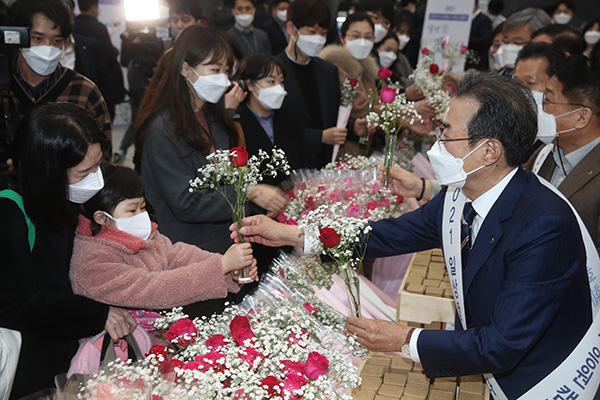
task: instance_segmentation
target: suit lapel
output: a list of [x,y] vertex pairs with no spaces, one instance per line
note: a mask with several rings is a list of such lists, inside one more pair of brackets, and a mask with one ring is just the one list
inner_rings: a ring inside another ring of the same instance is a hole
[[563,193],[565,197],[570,198],[575,193],[589,182],[593,178],[600,173],[600,145],[597,145],[579,162],[558,187],[561,193]]
[[464,272],[463,283],[463,289],[464,297],[466,298],[473,280],[496,246],[503,234],[502,223],[511,217],[515,207],[527,182],[525,174],[520,167],[516,174],[511,180],[495,203],[486,217],[478,233],[473,247],[469,256],[467,267]]

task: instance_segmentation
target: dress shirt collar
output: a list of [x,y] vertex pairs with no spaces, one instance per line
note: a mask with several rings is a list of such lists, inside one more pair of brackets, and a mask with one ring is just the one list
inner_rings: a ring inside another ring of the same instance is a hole
[[248,109],[255,115],[257,119],[262,120],[268,121],[273,120],[273,118],[274,114],[272,110],[271,113],[267,116],[265,117],[257,113],[248,105]]
[[483,221],[493,206],[517,171],[519,168],[515,168],[510,172],[499,182],[493,187],[473,201],[472,205],[475,210],[477,214],[476,218],[480,217],[482,221]]

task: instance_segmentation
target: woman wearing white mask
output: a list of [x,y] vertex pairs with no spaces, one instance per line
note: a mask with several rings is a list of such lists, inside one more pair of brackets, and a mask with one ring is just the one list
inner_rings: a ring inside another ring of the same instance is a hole
[[[345,79],[356,79],[358,82],[355,96],[352,104],[351,119],[360,119],[366,117],[371,103],[370,93],[375,92],[378,67],[377,62],[371,54],[374,46],[374,25],[370,17],[365,12],[357,12],[348,16],[341,28],[339,39],[341,45],[329,45],[318,55],[323,59],[332,63],[338,68],[340,88],[342,88]],[[358,145],[359,137],[355,134],[349,134],[346,143],[340,148],[340,154],[367,155],[370,145]],[[375,129],[370,129],[372,134]]]
[[586,48],[583,54],[589,57],[589,55],[593,50],[596,45],[600,42],[600,20],[595,20],[590,22],[584,27],[583,32],[584,32],[583,36],[586,44]]
[[149,331],[153,330],[147,320],[149,316],[145,311],[169,309],[213,298],[225,298],[228,292],[238,292],[240,288],[236,281],[237,273],[241,268],[249,267],[251,276],[256,278],[256,261],[252,256],[252,249],[249,243],[231,245],[225,254],[211,253],[182,242],[173,243],[158,231],[158,225],[151,221],[147,210],[142,183],[136,172],[130,168],[106,163],[101,166],[106,183],[103,188],[83,205],[76,232],[69,275],[75,293],[103,303],[136,310],[133,315],[144,318],[139,321]]
[[[315,168],[316,164],[313,148],[311,149],[303,128],[295,115],[280,109],[287,94],[284,85],[285,74],[283,63],[279,58],[269,55],[252,55],[243,59],[240,63],[238,78],[245,81],[249,92],[245,102],[239,109],[240,121],[244,134],[249,155],[257,155],[260,149],[268,152],[275,146],[283,150],[292,169]],[[284,174],[279,174],[276,178],[266,177],[264,183],[278,184],[289,177]]]
[[[211,28],[192,26],[183,31],[175,42],[171,51],[165,54],[143,99],[138,116],[138,125],[135,133],[137,150],[142,151],[141,174],[148,201],[153,205],[163,233],[174,242],[181,241],[196,245],[205,250],[224,253],[231,243],[228,232],[232,214],[228,203],[217,191],[206,189],[190,193],[189,180],[196,176],[198,168],[207,163],[206,156],[217,149],[226,149],[243,145],[243,139],[229,113],[238,107],[245,95],[236,82],[227,96],[222,97],[231,85],[228,75],[234,63],[233,53],[223,33]],[[251,189],[248,198],[262,208],[276,216],[282,209],[285,196],[271,186],[259,184]],[[236,197],[235,191],[231,187],[228,195],[230,202]],[[222,303],[213,311],[223,307]]]
[[[45,388],[54,387],[54,376],[67,370],[71,359],[77,350],[79,338],[93,335],[105,329],[115,341],[134,330],[136,323],[126,310],[112,307],[73,294],[68,275],[78,210],[77,205],[93,196],[103,185],[102,175],[98,167],[104,155],[103,148],[106,138],[95,119],[83,108],[69,103],[50,103],[37,108],[22,121],[15,137],[13,156],[15,175],[0,196],[0,257],[2,261],[0,327],[21,331],[18,342],[7,350],[0,345],[3,358],[8,353],[19,360],[10,398],[18,398]],[[3,362],[2,382],[12,372],[6,370]],[[5,341],[4,329],[0,334]]]

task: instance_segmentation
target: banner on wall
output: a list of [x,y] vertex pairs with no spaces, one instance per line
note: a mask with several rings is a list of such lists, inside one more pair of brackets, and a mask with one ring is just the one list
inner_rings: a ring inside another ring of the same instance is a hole
[[[474,6],[474,0],[438,0],[434,1],[429,1],[427,5],[421,40],[421,48],[435,42],[436,50],[436,58],[435,62],[442,66],[441,50],[441,43],[444,38],[449,38],[450,42],[459,46],[468,45]],[[464,57],[454,66],[453,71],[461,73],[464,69]]]

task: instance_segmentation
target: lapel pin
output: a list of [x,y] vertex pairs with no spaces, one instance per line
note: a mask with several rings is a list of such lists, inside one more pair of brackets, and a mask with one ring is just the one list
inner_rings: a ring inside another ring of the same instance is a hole
[[493,244],[495,240],[493,236],[492,238],[491,238],[489,243],[492,244]]
[[591,169],[589,172],[588,170],[588,175],[592,175],[593,171]]

